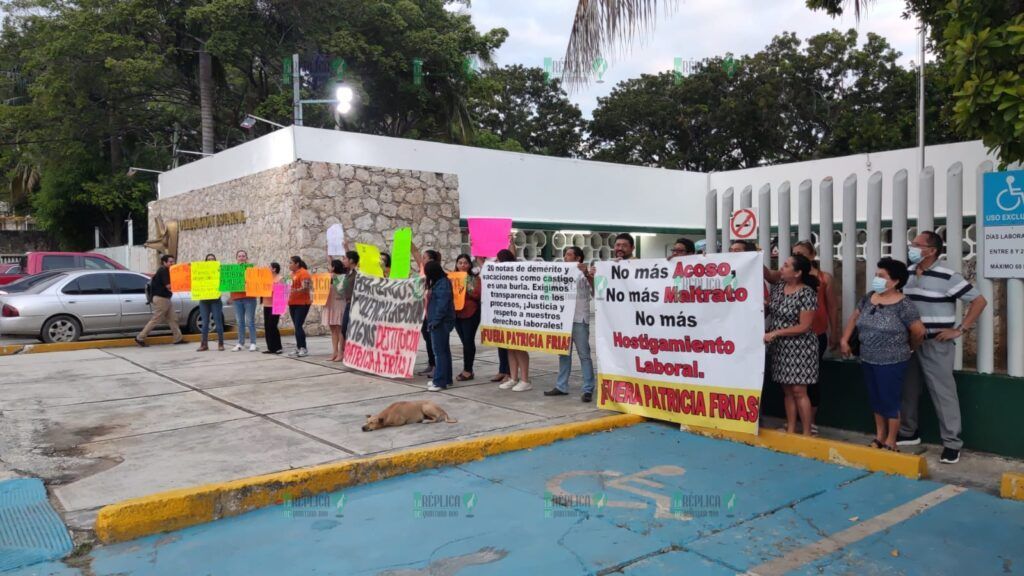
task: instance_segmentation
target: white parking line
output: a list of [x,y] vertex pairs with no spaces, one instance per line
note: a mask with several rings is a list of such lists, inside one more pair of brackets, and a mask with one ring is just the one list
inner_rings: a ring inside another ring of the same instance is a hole
[[804,565],[829,555],[845,547],[911,518],[966,491],[966,488],[948,485],[928,493],[877,516],[804,547],[798,549],[778,558],[749,569],[744,576],[772,576],[783,575]]

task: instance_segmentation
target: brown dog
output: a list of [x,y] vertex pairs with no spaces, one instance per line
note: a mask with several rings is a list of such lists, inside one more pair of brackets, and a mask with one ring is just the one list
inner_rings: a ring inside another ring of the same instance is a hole
[[367,415],[367,423],[361,428],[364,432],[376,430],[382,428],[400,426],[410,423],[419,423],[425,421],[432,423],[443,421],[447,423],[457,423],[457,420],[450,418],[442,408],[433,402],[429,401],[400,401],[391,404],[377,415]]

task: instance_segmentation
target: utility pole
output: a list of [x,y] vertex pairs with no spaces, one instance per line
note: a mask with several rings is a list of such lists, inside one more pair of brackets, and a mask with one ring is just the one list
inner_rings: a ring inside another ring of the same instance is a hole
[[920,154],[920,168],[922,171],[925,167],[925,69],[926,47],[926,26],[922,18],[920,29],[920,58],[919,71],[918,134],[918,138]]
[[299,55],[297,53],[292,55],[292,66],[293,96],[294,118],[294,125],[299,126],[303,126],[303,118],[301,97],[300,90],[300,82],[301,78],[300,73]]

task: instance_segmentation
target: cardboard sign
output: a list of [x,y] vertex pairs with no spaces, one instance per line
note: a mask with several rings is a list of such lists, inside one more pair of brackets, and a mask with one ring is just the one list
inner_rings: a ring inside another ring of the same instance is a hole
[[509,247],[509,237],[512,225],[512,220],[507,218],[468,218],[468,225],[472,256],[495,257],[499,251]]
[[221,292],[246,292],[245,279],[245,273],[246,269],[251,268],[252,264],[239,264],[222,264],[220,270],[220,277],[219,288]]
[[355,280],[354,297],[350,310],[350,321],[343,362],[346,366],[385,377],[398,378],[411,378],[416,360],[424,309],[422,294],[422,278],[398,280],[371,277],[360,273]]
[[392,250],[392,256],[390,274],[390,278],[395,279],[404,279],[409,277],[412,259],[411,255],[412,233],[411,228],[405,227],[398,229],[394,232]]
[[250,267],[245,270],[245,291],[247,297],[272,297],[273,274],[271,268],[262,268]]
[[272,315],[282,315],[288,312],[288,306],[289,288],[287,285],[279,283],[274,283],[272,290]]
[[189,263],[174,264],[170,269],[171,287],[171,291],[175,293],[189,292],[191,289],[191,275]]
[[201,261],[197,262],[192,262],[190,267],[191,275],[191,296],[193,300],[208,300],[217,299],[221,297],[220,284],[220,263],[216,261]]
[[343,227],[340,223],[336,223],[327,229],[328,254],[334,256],[339,256],[345,254],[344,243],[344,232]]
[[467,289],[467,272],[448,272],[447,275],[451,283],[452,287],[454,307],[456,311],[462,310],[464,308]]
[[313,304],[319,306],[326,306],[332,284],[332,275],[329,273],[317,273],[312,276],[313,292]]
[[381,260],[379,250],[376,246],[360,243],[356,245],[356,250],[359,255],[359,270],[364,274],[380,278],[384,276],[380,261]]

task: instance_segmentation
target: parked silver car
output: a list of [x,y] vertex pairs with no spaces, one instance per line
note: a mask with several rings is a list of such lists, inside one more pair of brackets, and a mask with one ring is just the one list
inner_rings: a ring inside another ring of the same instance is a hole
[[[125,270],[55,270],[32,275],[0,288],[0,335],[27,335],[34,336],[45,342],[69,342],[78,340],[83,334],[137,332],[147,323],[152,313],[151,306],[146,303],[145,289],[150,280],[147,275]],[[199,303],[191,300],[188,294],[175,294],[172,300],[182,329],[191,332],[199,332]],[[225,323],[234,323],[234,308],[224,305]]]

